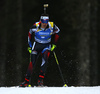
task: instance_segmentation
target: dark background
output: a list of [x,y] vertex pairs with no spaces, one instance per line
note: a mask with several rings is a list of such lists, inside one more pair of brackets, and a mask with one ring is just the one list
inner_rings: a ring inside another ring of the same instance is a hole
[[[40,16],[43,12],[43,4],[47,3],[50,5],[47,9],[47,13],[48,13],[50,17],[50,21],[52,21],[61,29],[59,43],[58,41],[56,52],[63,75],[66,82],[69,86],[96,86],[100,85],[100,48],[100,28],[99,30],[100,24],[100,0],[0,0],[0,86],[10,86],[19,85],[22,81],[23,83],[25,75],[30,59],[30,55],[27,50],[28,45],[27,40],[28,36],[28,32],[31,26],[37,21],[39,21],[40,17]],[[52,51],[50,56],[47,70],[46,75],[44,80],[44,84],[50,86],[62,86],[63,82],[60,75],[58,67],[55,60]],[[39,66],[41,63],[41,55],[37,61],[36,67],[33,72],[31,81],[32,85],[37,85],[37,82],[39,70]]]

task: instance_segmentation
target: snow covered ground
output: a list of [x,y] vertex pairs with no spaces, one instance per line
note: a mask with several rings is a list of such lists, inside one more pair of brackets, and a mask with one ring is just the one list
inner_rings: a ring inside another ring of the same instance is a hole
[[100,86],[97,86],[93,87],[28,87],[24,88],[12,87],[0,87],[0,94],[100,94]]

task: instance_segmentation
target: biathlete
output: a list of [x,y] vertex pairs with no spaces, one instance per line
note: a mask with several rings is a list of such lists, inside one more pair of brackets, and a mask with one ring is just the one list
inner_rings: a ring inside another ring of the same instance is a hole
[[[47,14],[42,14],[40,18],[40,21],[35,23],[32,27],[33,28],[30,28],[28,36],[28,42],[30,49],[29,47],[29,51],[31,54],[31,62],[29,64],[26,74],[24,82],[20,85],[20,87],[24,87],[28,86],[30,77],[31,77],[32,72],[36,62],[37,57],[39,54],[40,52],[42,56],[42,63],[41,63],[39,76],[38,83],[37,82],[38,86],[43,86],[43,79],[44,79],[47,67],[48,60],[50,53],[50,51],[53,51],[56,46],[56,44],[58,40],[59,36],[59,32],[60,30],[54,23],[49,21],[49,15]],[[34,37],[34,43],[32,43],[32,37]],[[52,45],[51,42],[51,38],[54,37],[52,41]],[[32,33],[34,33],[34,36],[32,36]]]

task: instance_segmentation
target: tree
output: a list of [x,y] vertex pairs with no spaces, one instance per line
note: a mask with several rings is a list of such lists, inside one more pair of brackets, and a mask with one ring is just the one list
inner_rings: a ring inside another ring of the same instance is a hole
[[83,0],[85,1],[80,1],[80,7],[79,5],[80,11],[79,19],[78,22],[79,22],[78,26],[79,24],[78,29],[79,27],[78,35],[77,37],[79,42],[78,45],[78,56],[79,60],[77,68],[78,72],[77,76],[78,78],[78,85],[90,85],[90,44],[89,46],[90,42],[90,2],[87,0]]
[[97,85],[98,83],[98,73],[99,75],[98,70],[98,62],[99,64],[98,59],[98,53],[97,48],[98,50],[98,44],[99,44],[97,40],[98,40],[97,37],[98,39],[97,34],[97,18],[98,4],[97,0],[93,1],[95,0],[91,0],[91,8],[90,13],[91,11],[90,20],[90,66],[91,64],[90,70],[91,70],[90,74],[91,80],[90,79],[91,85]]
[[5,4],[5,1],[6,0],[2,1],[1,0],[1,4],[5,6],[2,6],[0,11],[5,11],[0,14],[1,21],[0,28],[1,28],[0,35],[0,76],[1,74],[0,81],[0,86],[5,86],[6,82],[6,65],[7,53],[6,55],[7,49],[7,20],[8,16],[7,18],[8,10],[8,3],[9,3],[7,0]]
[[22,40],[23,36],[22,38],[23,32],[23,28],[22,15],[23,11],[22,13],[22,0],[17,0],[16,5],[17,8],[16,13],[17,11],[16,15],[17,13],[16,17],[17,15],[16,19],[17,17],[16,24],[16,29],[15,27],[16,31],[16,34],[15,32],[16,36],[15,40],[16,46],[15,55],[16,53],[15,58],[15,79],[16,77],[15,82],[17,79],[18,83],[17,81],[16,84],[17,86],[19,81],[20,82],[21,82],[22,76],[22,66],[23,60],[22,53],[23,45]]
[[85,0],[87,1],[82,2],[84,1],[80,2],[81,7],[80,5],[80,11],[81,15],[79,28],[78,40],[79,40],[78,48],[79,56],[78,54],[79,59],[78,72],[79,81],[79,85],[97,85],[98,83],[98,63],[97,48],[97,7],[98,9],[97,4],[97,0],[93,1],[94,0],[89,1]]

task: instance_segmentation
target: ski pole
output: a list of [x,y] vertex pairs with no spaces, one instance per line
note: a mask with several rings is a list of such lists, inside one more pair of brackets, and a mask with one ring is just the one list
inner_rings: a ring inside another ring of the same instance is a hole
[[53,51],[54,56],[59,69],[61,76],[62,79],[65,87],[68,85],[65,83],[63,75],[60,67],[59,64],[55,51]]
[[[30,58],[29,59],[31,63],[31,51],[32,51],[30,47],[28,47],[28,49],[26,50],[28,50],[30,54]],[[31,87],[31,78],[30,76],[28,87]]]
[[[30,76],[29,83],[28,87],[31,87],[31,78]],[[31,52],[30,54],[30,63],[31,61]]]

